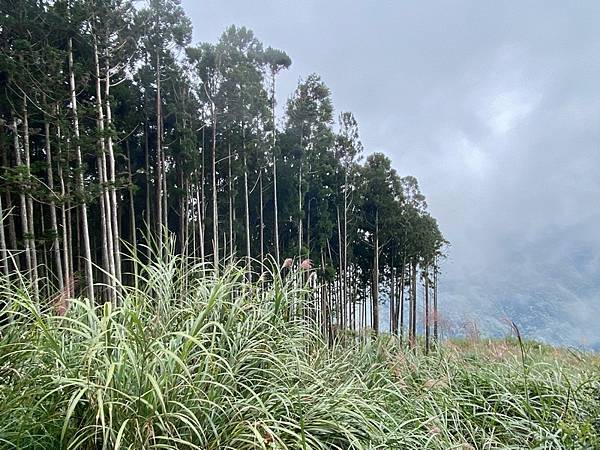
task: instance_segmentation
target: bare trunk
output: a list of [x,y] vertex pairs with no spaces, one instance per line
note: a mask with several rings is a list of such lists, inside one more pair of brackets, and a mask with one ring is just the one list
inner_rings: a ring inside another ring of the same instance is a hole
[[[17,249],[17,238],[15,222],[14,217],[14,213],[12,212],[13,204],[12,200],[12,196],[10,192],[6,192],[6,208],[8,212],[7,214],[8,226],[8,244],[10,245],[10,249],[15,250]],[[17,264],[16,258],[13,262]]]
[[112,235],[114,259],[114,267],[116,280],[119,285],[121,281],[121,263],[120,240],[118,217],[118,205],[116,191],[116,171],[112,137],[111,133],[112,123],[112,113],[110,99],[110,68],[108,62],[106,63],[105,86],[106,122],[107,127],[109,131],[107,138],[108,161],[110,169],[109,174],[110,211],[109,211],[112,227]]
[[[30,192],[30,188],[27,188],[29,192],[26,197],[28,222],[28,238],[30,241],[30,246],[29,246],[31,258],[34,294],[38,296],[38,268],[36,247],[35,238],[34,213],[33,206],[33,198]],[[30,158],[29,132],[27,103],[27,98],[24,94],[23,103],[23,147],[25,159],[25,163],[27,183],[29,183],[31,178],[30,167],[31,167]]]
[[390,308],[390,313],[389,315],[390,321],[389,325],[391,334],[395,335],[397,332],[395,321],[396,312],[395,311],[396,307],[396,303],[395,278],[395,270],[393,260],[393,253],[392,255],[392,259],[390,279],[390,302],[389,300]]
[[[33,274],[32,261],[30,248],[31,244],[30,240],[28,237],[29,230],[26,198],[22,187],[19,193],[20,206],[21,230],[25,247],[25,255],[27,272],[29,277],[31,278]],[[13,112],[13,119],[12,123],[13,133],[13,142],[15,154],[15,160],[16,166],[18,169],[22,165],[21,150],[19,142],[18,129],[18,125],[16,117]]]
[[433,337],[435,342],[438,343],[438,324],[439,318],[437,293],[438,295],[438,278],[437,257],[434,264],[434,278],[433,282],[434,286],[433,299]]
[[205,252],[204,229],[203,208],[204,198],[200,196],[200,189],[196,188],[197,204],[198,226],[199,230],[200,250],[200,254],[201,262],[204,266],[205,260]]
[[45,137],[45,145],[48,180],[48,187],[51,193],[51,198],[49,207],[52,232],[54,237],[53,242],[53,248],[56,270],[55,274],[58,281],[58,286],[61,292],[63,291],[64,287],[63,272],[60,249],[56,208],[54,197],[55,196],[51,149],[50,138],[50,127],[47,116],[45,119],[44,123]]
[[206,262],[205,257],[205,235],[206,213],[205,179],[205,152],[206,148],[205,143],[205,128],[203,125],[202,134],[202,147],[201,162],[202,166],[201,169],[200,192],[196,194],[199,195],[198,205],[199,225],[199,237],[201,249],[201,259],[203,264]]
[[246,245],[247,267],[248,272],[252,271],[251,270],[251,251],[250,228],[250,220],[249,203],[248,180],[248,174],[246,154],[244,149],[244,176],[245,214]]
[[348,277],[347,254],[347,234],[348,212],[348,196],[347,192],[348,188],[348,168],[346,168],[344,180],[344,208],[343,231],[343,263],[341,269],[343,280],[343,289],[344,303],[347,304],[349,303],[348,298]]
[[410,328],[410,343],[413,348],[416,344],[416,330],[417,316],[416,318],[417,310],[416,306],[417,304],[417,265],[415,261],[413,261],[411,271],[411,276],[412,292],[410,298],[411,305],[410,310],[411,325]]
[[[61,199],[62,199],[61,206],[62,239],[63,241],[63,277],[66,289],[66,295],[73,296],[72,267],[71,263],[72,257],[70,250],[71,242],[69,238],[70,222],[70,214],[68,206],[66,202],[67,195],[65,185],[61,160],[62,155],[61,146],[62,134],[59,120],[56,131],[58,152],[58,171]],[[57,107],[57,117],[59,114],[59,110]],[[67,154],[67,168],[68,166],[68,152]]]
[[[68,55],[70,79],[71,108],[73,113],[73,120],[74,132],[76,143],[76,151],[78,170],[78,187],[82,196],[84,193],[84,184],[82,171],[83,165],[80,142],[79,124],[77,112],[77,105],[73,64],[72,39],[69,38],[68,46],[69,50]],[[81,215],[84,252],[86,277],[88,285],[87,287],[89,299],[94,302],[93,268],[89,236],[89,231],[87,213],[87,203],[83,200],[81,206]]]
[[[260,194],[259,198],[260,208],[260,258],[261,266],[265,263],[264,258],[264,215],[263,217],[264,212],[263,191],[262,168],[259,174],[259,186]],[[262,266],[260,271],[262,272]]]
[[302,207],[302,163],[300,163],[298,182],[298,191],[299,211],[299,215],[298,238],[298,251],[299,259],[301,262],[303,257],[302,253],[303,225],[303,217],[304,213]]
[[212,117],[213,121],[212,126],[212,192],[213,214],[213,250],[214,268],[215,272],[218,272],[219,267],[219,245],[218,222],[218,205],[216,176],[216,138],[217,116],[215,105],[213,101],[212,106]]
[[129,194],[130,218],[130,243],[133,253],[132,255],[133,261],[132,261],[134,277],[134,284],[137,288],[138,282],[138,268],[137,245],[137,230],[135,212],[135,206],[132,174],[131,163],[131,156],[129,140],[126,140],[127,159]]
[[[146,193],[146,206],[145,210],[146,224],[147,231],[149,234],[152,222],[151,207],[151,199],[150,176],[150,171],[149,148],[149,139],[148,137],[149,129],[147,121],[145,121],[144,126],[144,140],[145,162]],[[151,236],[147,236],[148,239]]]
[[374,261],[373,286],[372,293],[373,291],[372,308],[372,323],[375,334],[378,334],[379,330],[379,215],[378,210],[376,210],[375,219],[374,248]]
[[234,216],[233,193],[232,163],[231,144],[228,144],[228,195],[229,217],[229,235],[230,257],[233,262],[233,260],[235,251],[233,227]]
[[405,271],[404,256],[401,270],[400,283],[400,295],[398,307],[399,311],[399,323],[398,325],[400,337],[400,342],[403,343],[404,333],[404,302],[405,280]]
[[162,190],[163,186],[162,179],[163,175],[162,156],[162,146],[161,93],[161,79],[160,56],[158,49],[156,52],[156,84],[157,88],[156,97],[156,110],[157,114],[156,121],[156,162],[157,176],[155,184],[156,194],[156,226],[157,236],[159,236],[159,255],[162,255],[163,227],[163,213]]
[[342,252],[343,254],[342,246],[343,248],[342,240],[341,227],[341,223],[339,207],[336,208],[337,216],[338,245],[338,260],[339,268],[338,272],[339,276],[338,277],[339,293],[340,309],[341,313],[340,318],[340,325],[342,329],[346,326],[346,308],[345,297],[343,293],[343,259]]
[[273,70],[272,75],[272,111],[273,129],[272,142],[273,174],[274,218],[274,229],[275,253],[276,263],[280,265],[280,250],[279,235],[278,212],[278,202],[277,179],[277,169],[276,146],[275,99],[275,73]]
[[5,276],[9,276],[9,261],[6,242],[5,236],[4,225],[4,214],[2,202],[2,197],[0,194],[0,257],[2,262],[3,272]]
[[429,301],[429,289],[430,285],[429,280],[429,268],[427,268],[425,272],[425,300],[424,304],[425,308],[425,315],[424,319],[425,323],[425,342],[426,354],[430,353],[429,352],[430,346],[430,324]]
[[116,299],[114,295],[115,269],[112,223],[109,216],[111,207],[110,196],[107,187],[108,183],[106,165],[107,165],[105,139],[104,135],[105,127],[104,116],[102,104],[102,94],[99,63],[97,45],[94,40],[94,55],[96,86],[96,100],[97,118],[96,120],[99,133],[98,142],[99,153],[97,157],[99,179],[101,187],[100,210],[101,213],[102,245],[104,268],[107,274],[107,283],[110,288],[109,296],[114,302]]

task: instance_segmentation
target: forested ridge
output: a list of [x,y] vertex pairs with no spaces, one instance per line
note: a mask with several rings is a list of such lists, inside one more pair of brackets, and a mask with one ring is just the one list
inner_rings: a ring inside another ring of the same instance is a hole
[[262,44],[249,28],[229,26],[216,43],[191,43],[192,26],[178,0],[0,0],[0,447],[15,449],[77,449],[344,450],[526,448],[600,448],[600,361],[596,355],[524,341],[516,323],[509,323],[514,337],[493,341],[479,339],[476,326],[466,339],[445,339],[438,302],[438,280],[447,246],[415,177],[399,175],[388,157],[363,146],[354,114],[334,111],[331,92],[317,74],[307,75],[291,93],[278,92],[278,81],[293,62],[285,52]]
[[148,250],[174,234],[177,252],[216,269],[230,263],[245,267],[250,282],[265,283],[266,268],[274,265],[285,273],[312,272],[324,327],[381,331],[379,304],[389,302],[390,330],[413,341],[418,332],[417,309],[424,312],[423,331],[438,335],[437,279],[445,241],[413,176],[399,176],[386,155],[363,150],[357,121],[350,112],[335,113],[329,89],[316,73],[303,78],[288,99],[281,118],[276,104],[278,75],[293,63],[284,51],[266,46],[247,28],[230,26],[216,43],[191,44],[192,27],[178,0],[152,0],[136,5],[126,0],[99,0],[3,1],[0,19],[0,153],[1,157],[0,238],[3,274],[25,273],[37,295],[49,298],[82,294],[92,300],[118,300],[120,288],[138,284],[136,261],[162,257]]

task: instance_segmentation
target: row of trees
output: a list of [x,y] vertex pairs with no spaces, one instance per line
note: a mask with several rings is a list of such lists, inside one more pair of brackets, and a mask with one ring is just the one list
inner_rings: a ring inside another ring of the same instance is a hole
[[133,258],[148,258],[143,249],[168,232],[177,234],[177,251],[217,267],[226,260],[246,265],[249,279],[256,280],[268,258],[305,267],[313,260],[322,298],[327,298],[329,327],[381,329],[379,304],[389,300],[391,332],[402,334],[406,324],[411,341],[417,333],[417,292],[423,291],[426,335],[431,322],[437,328],[437,273],[444,240],[414,177],[399,177],[384,154],[372,153],[363,162],[357,122],[351,113],[343,112],[335,118],[330,91],[316,74],[303,79],[287,102],[284,117],[277,118],[276,85],[278,74],[292,63],[286,52],[264,46],[249,29],[231,26],[217,42],[190,46],[192,27],[178,0],[150,0],[138,9],[128,0],[25,0],[2,3],[0,14],[0,156],[1,160],[0,239],[2,271],[27,273],[36,289],[75,295],[75,289],[93,299],[117,299],[120,286],[137,282]]

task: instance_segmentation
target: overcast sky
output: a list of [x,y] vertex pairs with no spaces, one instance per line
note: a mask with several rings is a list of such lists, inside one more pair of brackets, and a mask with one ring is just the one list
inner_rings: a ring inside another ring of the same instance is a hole
[[194,41],[216,41],[223,30],[230,24],[249,26],[264,44],[283,49],[292,57],[292,67],[279,78],[280,104],[291,94],[299,78],[316,71],[331,89],[336,111],[353,111],[359,122],[366,152],[381,151],[389,155],[400,175],[417,175],[430,207],[452,247],[444,267],[440,301],[456,325],[467,317],[478,321],[485,332],[501,332],[500,318],[506,316],[523,326],[528,336],[566,344],[600,347],[600,181],[600,1],[454,1],[229,0],[183,0],[183,4],[194,25]]

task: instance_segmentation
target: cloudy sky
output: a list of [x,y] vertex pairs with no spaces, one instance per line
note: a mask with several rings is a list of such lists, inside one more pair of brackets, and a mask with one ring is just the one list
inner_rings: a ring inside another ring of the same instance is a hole
[[570,345],[600,348],[600,68],[600,1],[527,1],[483,2],[478,0],[422,2],[350,0],[182,0],[194,26],[194,41],[216,41],[225,27],[232,24],[249,26],[263,43],[286,50],[294,63],[279,83],[280,104],[291,94],[299,78],[316,71],[332,90],[336,111],[353,111],[359,122],[366,152],[382,151],[391,157],[398,173],[416,175],[445,236],[452,243],[440,287],[440,301],[455,329],[466,320],[475,320],[486,333],[505,333],[504,316],[521,325],[528,337]]

